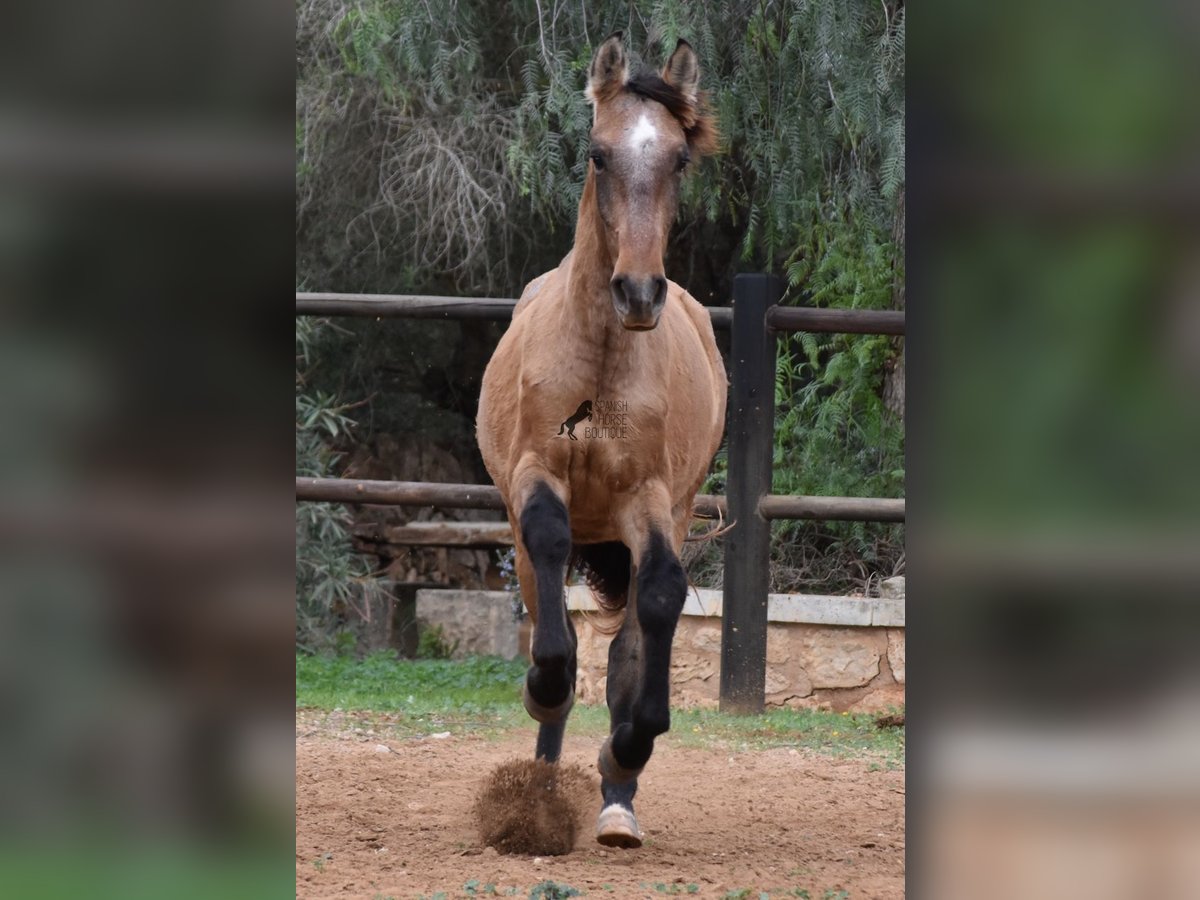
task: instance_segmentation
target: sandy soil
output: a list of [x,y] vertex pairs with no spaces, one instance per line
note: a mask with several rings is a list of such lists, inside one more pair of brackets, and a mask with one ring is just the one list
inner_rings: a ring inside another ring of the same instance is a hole
[[[297,897],[414,898],[442,891],[449,898],[469,896],[465,883],[494,884],[498,895],[527,897],[534,884],[550,879],[598,897],[628,898],[681,896],[718,897],[747,887],[755,900],[765,891],[776,898],[803,887],[814,900],[845,890],[851,899],[904,897],[904,772],[871,770],[869,760],[837,759],[789,748],[735,752],[686,748],[662,741],[641,781],[636,808],[648,842],[639,850],[606,850],[593,840],[594,821],[599,809],[598,792],[573,853],[559,857],[508,857],[481,845],[470,810],[483,778],[498,762],[532,754],[532,731],[500,737],[392,738],[341,733],[309,723],[297,726]],[[594,777],[598,738],[567,736],[563,760],[584,765]]]

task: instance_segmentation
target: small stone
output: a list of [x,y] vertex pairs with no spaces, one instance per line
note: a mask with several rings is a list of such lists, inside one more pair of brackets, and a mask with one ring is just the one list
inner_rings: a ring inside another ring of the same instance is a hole
[[701,651],[719,654],[721,647],[721,629],[719,625],[704,624],[697,627],[693,630],[690,642],[693,648]]
[[837,627],[817,627],[802,636],[799,642],[799,654],[806,672],[814,688],[846,688],[866,685],[879,674],[880,653],[870,636],[858,629]]
[[768,696],[784,690],[789,687],[789,680],[786,674],[774,666],[768,665],[765,675],[765,692]]
[[443,732],[435,733],[428,735],[433,739],[445,739],[451,737],[451,732],[447,731],[448,732]]
[[880,584],[880,597],[884,599],[905,599],[905,576],[897,576],[892,578],[884,579]]
[[896,681],[901,684],[905,684],[905,631],[898,629],[889,629],[888,634],[888,646],[887,653],[889,665]]
[[392,752],[390,748],[383,744],[376,744],[374,750],[378,753],[388,753]]

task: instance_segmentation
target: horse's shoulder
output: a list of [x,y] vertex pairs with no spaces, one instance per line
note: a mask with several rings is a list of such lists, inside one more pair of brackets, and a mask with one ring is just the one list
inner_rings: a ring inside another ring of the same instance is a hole
[[553,291],[559,279],[559,273],[564,269],[561,265],[534,278],[525,287],[514,309],[514,318],[530,305],[535,299],[544,294]]
[[669,298],[674,297],[678,302],[678,306],[698,328],[701,334],[712,333],[711,318],[707,309],[683,287],[673,281],[669,281]]

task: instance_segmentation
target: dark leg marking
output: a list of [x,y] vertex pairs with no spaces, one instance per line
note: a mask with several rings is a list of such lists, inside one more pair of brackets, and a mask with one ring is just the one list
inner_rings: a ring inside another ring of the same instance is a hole
[[576,669],[575,634],[566,611],[563,593],[566,567],[571,548],[570,531],[566,506],[545,483],[537,486],[520,516],[521,536],[534,571],[537,596],[537,622],[534,629],[531,651],[533,662],[526,675],[525,704],[530,714],[540,722],[536,754],[552,762],[560,755],[565,721],[573,701]]
[[634,775],[644,767],[652,754],[655,737],[670,728],[669,691],[670,653],[674,632],[686,598],[687,584],[685,573],[672,548],[661,533],[652,530],[638,570],[636,608],[637,624],[641,633],[641,679],[633,701],[630,720],[615,727],[610,740],[613,759],[620,768]]
[[[610,645],[608,661],[607,701],[610,712],[610,733],[615,732],[617,728],[632,721],[634,704],[641,677],[640,636],[636,618],[628,615],[620,630]],[[637,790],[636,778],[625,781],[616,781],[602,776],[601,790],[605,806],[617,804],[632,810],[632,802]]]

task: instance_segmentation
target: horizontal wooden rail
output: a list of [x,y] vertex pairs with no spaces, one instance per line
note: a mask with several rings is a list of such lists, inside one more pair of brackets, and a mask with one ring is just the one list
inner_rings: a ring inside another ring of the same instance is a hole
[[780,306],[776,305],[766,310],[765,319],[768,327],[778,331],[801,331],[814,332],[903,335],[905,328],[905,312],[892,310],[868,310]]
[[506,521],[488,522],[466,521],[411,522],[401,525],[383,525],[372,523],[355,525],[352,530],[354,536],[366,542],[410,546],[433,546],[483,548],[496,548],[512,546],[513,538],[510,526]]
[[[326,478],[296,477],[296,499],[302,501],[358,503],[365,504],[504,510],[498,487],[490,485],[477,485]],[[905,501],[901,499],[768,495],[759,502],[759,512],[765,519],[799,519],[904,522]],[[727,515],[726,497],[720,495],[696,495],[695,513],[707,517]]]
[[[502,298],[465,298],[411,295],[381,295],[338,293],[296,293],[296,315],[387,317],[451,320],[458,319],[510,321],[517,300]],[[732,321],[732,310],[727,307],[707,307],[714,329],[728,329]]]
[[501,298],[471,298],[405,295],[382,295],[335,293],[296,293],[296,315],[391,317],[450,320],[459,319],[506,321],[511,319],[517,300]]
[[883,522],[905,522],[905,499],[782,495],[766,495],[759,501],[759,514],[766,519],[796,519]]
[[326,478],[296,477],[296,496],[298,500],[371,504],[382,505],[435,506],[447,508],[489,509],[504,510],[504,505],[497,487],[490,485],[477,485]]
[[[517,300],[505,298],[469,298],[411,295],[384,295],[337,293],[296,293],[296,315],[394,317],[423,319],[506,321],[510,319]],[[796,331],[903,335],[906,315],[902,311],[819,308],[774,306],[765,314],[768,327],[778,331]],[[731,307],[707,307],[714,329],[727,329],[731,327],[733,311]]]
[[[473,521],[421,521],[398,525],[383,525],[372,523],[353,525],[352,534],[364,544],[439,547],[458,547],[476,549],[503,548],[513,546],[514,540],[508,521],[485,522]],[[685,540],[691,542],[707,540],[708,525],[703,525],[704,532],[687,536]]]

